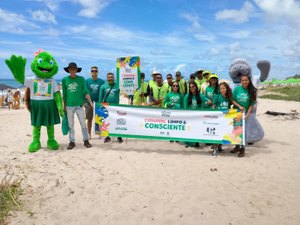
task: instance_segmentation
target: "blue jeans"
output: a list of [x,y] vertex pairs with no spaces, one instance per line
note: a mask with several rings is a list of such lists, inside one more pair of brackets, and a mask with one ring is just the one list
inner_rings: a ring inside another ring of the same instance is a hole
[[68,120],[69,128],[69,138],[70,142],[75,142],[75,138],[74,121],[74,114],[76,113],[80,123],[83,137],[83,141],[85,141],[89,139],[86,125],[85,121],[85,117],[84,108],[79,106],[69,107],[68,106],[66,107]]

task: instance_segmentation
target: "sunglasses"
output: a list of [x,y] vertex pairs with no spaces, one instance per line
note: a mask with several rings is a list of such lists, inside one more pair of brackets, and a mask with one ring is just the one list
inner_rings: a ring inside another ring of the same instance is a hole
[[172,87],[178,87],[178,85],[172,85]]
[[91,70],[91,72],[98,72],[98,70]]
[[195,86],[190,86],[190,88],[195,88]]
[[167,77],[167,79],[172,79],[172,77]]

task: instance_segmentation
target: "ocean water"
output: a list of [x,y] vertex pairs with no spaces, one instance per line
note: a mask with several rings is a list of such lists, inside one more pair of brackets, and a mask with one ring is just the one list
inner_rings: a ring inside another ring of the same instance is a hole
[[[19,83],[13,79],[0,79],[0,84],[5,84],[11,86],[16,89],[19,88],[21,88],[25,86]],[[61,80],[56,80],[56,81],[58,84],[61,83]]]
[[0,79],[0,84],[5,84],[13,87],[14,88],[19,88],[24,86],[13,79]]

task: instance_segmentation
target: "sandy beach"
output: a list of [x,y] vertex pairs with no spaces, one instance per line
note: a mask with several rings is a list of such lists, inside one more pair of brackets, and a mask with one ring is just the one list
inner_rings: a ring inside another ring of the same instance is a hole
[[229,152],[233,146],[224,146],[225,152],[214,158],[209,147],[187,148],[180,144],[163,141],[153,141],[137,139],[128,139],[121,144],[115,141],[104,145],[103,140],[96,136],[91,140],[92,148],[86,149],[83,144],[78,120],[76,118],[76,147],[72,150],[67,150],[68,136],[63,136],[60,125],[56,125],[56,138],[61,145],[58,151],[49,151],[46,147],[47,138],[46,129],[42,128],[41,140],[43,148],[35,154],[28,153],[27,148],[31,141],[31,130],[29,112],[25,109],[16,110],[0,109],[0,152],[0,179],[8,171],[16,176],[23,178],[22,185],[24,193],[21,197],[23,203],[22,210],[14,213],[8,218],[9,224],[73,224],[108,224],[112,225],[137,224],[150,224],[173,225],[177,224],[238,225],[259,224],[300,225],[300,137],[300,120],[287,116],[272,116],[264,114],[268,110],[288,113],[292,108],[300,112],[300,103],[259,99],[258,118],[266,133],[263,140],[246,148],[246,155],[243,159]]

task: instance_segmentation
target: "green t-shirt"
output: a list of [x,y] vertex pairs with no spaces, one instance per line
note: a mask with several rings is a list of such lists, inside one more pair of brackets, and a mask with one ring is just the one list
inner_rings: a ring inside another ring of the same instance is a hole
[[62,83],[63,97],[66,104],[66,106],[82,106],[84,102],[85,97],[88,92],[85,79],[84,78],[84,77],[76,75],[73,79],[69,76],[65,77],[62,79]]
[[192,104],[190,105],[188,105],[188,98],[189,94],[186,94],[183,101],[184,109],[203,109],[207,107],[207,101],[206,97],[202,94],[198,94],[200,95],[201,102],[200,107],[197,103],[196,96],[192,96]]
[[86,79],[87,89],[90,95],[92,101],[94,102],[98,102],[99,100],[99,95],[100,87],[105,83],[102,79],[98,78],[95,80],[91,78]]
[[[99,102],[103,102],[104,101],[108,103],[120,104],[119,103],[119,98],[120,90],[121,89],[117,88],[117,84],[115,83],[111,85],[107,83],[106,83],[101,86],[99,96]],[[107,95],[108,93],[108,97]]]
[[[182,108],[182,100],[183,98],[181,94],[179,93],[171,92],[167,94],[164,100],[164,106],[167,108],[173,108],[178,109]],[[173,102],[173,106],[171,106],[172,104]]]
[[247,112],[250,106],[250,105],[254,105],[254,102],[251,103],[250,98],[249,91],[241,86],[236,86],[233,92],[233,100],[237,102],[240,105],[245,108],[246,112]]
[[227,98],[222,96],[222,94],[218,94],[214,96],[213,100],[213,104],[216,105],[216,109],[223,110],[228,110],[230,108],[231,104],[230,100]]

